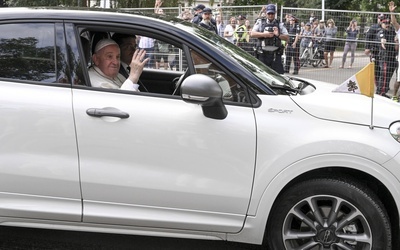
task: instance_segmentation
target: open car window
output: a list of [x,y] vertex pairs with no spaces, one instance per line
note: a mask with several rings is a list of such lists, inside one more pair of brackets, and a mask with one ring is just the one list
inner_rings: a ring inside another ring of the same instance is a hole
[[[246,103],[250,102],[246,90],[239,84],[225,71],[194,50],[190,50],[190,55],[185,54],[186,50],[183,49],[184,45],[168,39],[155,35],[147,33],[143,34],[135,34],[136,38],[136,46],[129,46],[133,48],[146,50],[146,57],[151,58],[145,66],[138,83],[140,92],[147,93],[152,93],[172,96],[173,95],[179,95],[179,88],[181,83],[191,74],[195,73],[209,76],[217,82],[223,91],[223,98],[225,102]],[[97,42],[104,38],[111,38],[117,33],[130,32],[132,31],[117,31],[111,28],[107,29],[99,27],[81,28],[80,36],[81,44],[84,52],[85,64],[88,71],[93,65],[92,55]],[[123,55],[120,56],[122,61]],[[118,91],[117,89],[110,91]],[[189,63],[192,65],[190,68]]]

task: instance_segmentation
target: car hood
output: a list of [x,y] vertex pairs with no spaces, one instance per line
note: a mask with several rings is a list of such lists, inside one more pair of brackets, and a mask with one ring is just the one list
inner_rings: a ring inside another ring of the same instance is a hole
[[[373,126],[387,128],[395,121],[400,121],[400,104],[382,96],[376,95],[372,98],[359,94],[333,92],[337,85],[316,81],[306,80],[315,86],[316,90],[310,94],[302,95],[292,96],[293,101],[309,114],[316,117],[323,119],[366,125],[371,125],[371,121]],[[371,112],[373,113],[372,120],[371,119]]]

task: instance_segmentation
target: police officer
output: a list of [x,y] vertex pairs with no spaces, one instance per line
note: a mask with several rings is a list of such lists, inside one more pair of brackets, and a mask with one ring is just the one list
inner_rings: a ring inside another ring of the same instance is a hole
[[203,4],[200,4],[193,8],[194,12],[195,10],[194,16],[191,22],[197,24],[199,24],[200,23],[202,19],[201,14],[202,16],[202,12],[205,7]]
[[381,22],[381,28],[378,32],[376,39],[378,43],[379,47],[379,67],[381,71],[377,84],[376,89],[376,94],[378,94],[389,98],[388,94],[390,81],[397,66],[397,62],[396,57],[397,54],[395,46],[396,41],[395,40],[396,34],[395,30],[391,27],[390,23],[390,19],[382,19]]
[[235,30],[233,36],[234,34],[234,36],[236,43],[237,46],[242,48],[242,49],[246,50],[247,45],[248,41],[248,35],[247,28],[245,24],[246,16],[242,15],[239,15],[237,19],[238,23],[238,25]]
[[209,8],[204,8],[202,12],[202,19],[199,24],[202,27],[212,32],[214,32],[217,34],[218,34],[217,27],[216,29],[216,25],[213,24],[211,20],[212,16],[212,10]]
[[365,47],[365,54],[370,57],[371,61],[375,61],[375,69],[374,67],[375,75],[375,80],[376,84],[379,81],[381,70],[380,71],[379,54],[379,50],[380,44],[381,43],[377,42],[377,37],[376,37],[378,32],[381,28],[381,20],[382,20],[386,19],[385,15],[381,14],[377,16],[377,23],[371,25],[371,27],[367,30],[365,38],[366,42]]
[[268,66],[280,74],[284,74],[284,67],[281,59],[283,51],[282,40],[288,41],[289,36],[287,30],[284,26],[284,24],[275,19],[276,8],[274,4],[269,4],[266,8],[267,18],[258,19],[251,32],[251,37],[258,38],[257,50],[256,51],[258,59],[265,63]]
[[[193,9],[195,12],[194,16],[191,22],[197,24],[198,24],[202,21],[204,9],[206,8],[203,4],[199,4],[194,8]],[[213,25],[216,26],[217,24],[215,19],[211,17],[211,19],[210,19]],[[208,7],[207,9],[209,9]]]
[[293,57],[294,68],[294,70],[293,74],[297,75],[300,67],[299,53],[300,51],[299,41],[300,27],[295,16],[290,16],[289,19],[288,31],[289,35],[289,40],[286,49],[286,58],[285,73],[289,73],[290,68]]

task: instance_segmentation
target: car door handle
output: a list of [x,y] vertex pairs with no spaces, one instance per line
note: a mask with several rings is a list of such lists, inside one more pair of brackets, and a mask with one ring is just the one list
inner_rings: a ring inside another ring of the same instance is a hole
[[90,116],[99,117],[108,116],[113,117],[117,117],[123,119],[129,118],[129,114],[125,112],[119,110],[115,108],[111,108],[108,107],[104,108],[90,108],[86,110],[86,113]]

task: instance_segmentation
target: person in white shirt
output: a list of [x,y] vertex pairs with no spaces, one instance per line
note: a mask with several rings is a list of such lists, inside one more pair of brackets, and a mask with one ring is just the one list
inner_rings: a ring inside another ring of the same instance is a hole
[[146,66],[148,68],[155,68],[154,56],[155,44],[155,39],[153,38],[142,36],[140,37],[139,38],[139,48],[142,49],[146,50],[147,56],[146,54],[146,58],[150,58]]
[[216,24],[217,30],[217,34],[222,37],[224,37],[224,33],[225,25],[222,19],[222,14],[221,14],[222,12],[220,11],[220,16],[219,14],[216,18],[216,20],[217,26]]
[[231,17],[230,20],[230,24],[226,25],[224,32],[224,35],[225,39],[226,39],[232,43],[234,43],[234,32],[236,28],[237,21],[235,17]]
[[95,65],[88,70],[92,88],[93,87],[120,89],[125,90],[138,91],[139,86],[137,83],[145,65],[149,59],[145,58],[146,50],[136,50],[133,55],[130,64],[130,72],[128,78],[126,78],[119,73],[120,67],[120,49],[117,43],[111,39],[103,39],[96,44],[92,60]]
[[[396,80],[394,84],[394,90],[392,98],[393,101],[398,102],[399,102],[399,96],[400,78],[400,72],[399,68],[400,62],[400,49],[396,49],[398,50],[397,61],[397,63]],[[397,36],[397,43],[399,43],[400,41],[400,26],[393,12],[394,12],[397,6],[395,5],[393,1],[389,2],[389,10],[391,14],[391,22],[396,32]],[[399,44],[396,45],[399,46]]]

